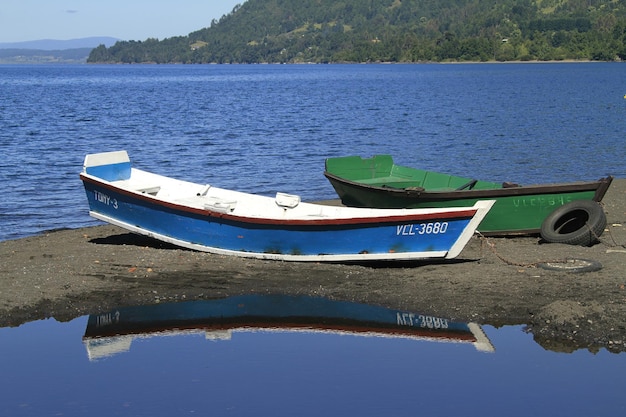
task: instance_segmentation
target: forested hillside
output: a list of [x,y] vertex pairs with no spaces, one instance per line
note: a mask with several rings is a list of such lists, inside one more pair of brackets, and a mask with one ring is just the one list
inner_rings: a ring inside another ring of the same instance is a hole
[[596,60],[609,61],[626,59],[626,0],[247,0],[219,20],[206,23],[210,26],[187,35],[162,40],[124,41],[107,48],[103,44],[91,52],[88,63],[277,63],[386,62],[505,61],[550,60]]

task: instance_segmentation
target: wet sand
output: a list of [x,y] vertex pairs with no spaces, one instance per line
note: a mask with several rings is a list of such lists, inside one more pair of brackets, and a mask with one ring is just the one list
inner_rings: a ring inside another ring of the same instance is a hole
[[[79,229],[54,231],[22,239],[0,242],[0,327],[17,326],[26,322],[53,317],[60,321],[68,321],[79,316],[107,311],[117,307],[199,299],[209,299],[242,294],[303,294],[409,310],[450,319],[496,326],[523,325],[545,349],[569,352],[577,349],[626,351],[626,179],[618,179],[613,182],[603,202],[608,222],[600,243],[590,247],[543,243],[539,237],[495,238],[474,237],[458,258],[452,261],[429,263],[400,263],[367,265],[294,263],[245,259],[210,254],[181,249],[107,225]],[[561,261],[569,258],[592,260],[602,265],[601,270],[581,273],[543,269],[537,264],[548,261]]]

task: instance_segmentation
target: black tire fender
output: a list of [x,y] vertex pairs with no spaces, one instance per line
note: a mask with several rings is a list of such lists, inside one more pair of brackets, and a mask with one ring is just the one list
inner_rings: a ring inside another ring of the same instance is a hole
[[573,245],[590,246],[597,242],[603,232],[607,222],[605,213],[601,205],[595,201],[587,200],[577,200],[564,205],[555,210],[543,221],[540,232],[542,238],[546,241],[552,243],[560,243]]

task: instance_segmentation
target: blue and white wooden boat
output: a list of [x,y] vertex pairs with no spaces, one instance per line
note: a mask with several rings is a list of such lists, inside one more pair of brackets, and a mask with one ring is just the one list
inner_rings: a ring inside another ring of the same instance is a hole
[[132,340],[156,337],[199,334],[210,340],[230,340],[236,332],[285,332],[327,333],[367,337],[400,338],[414,340],[472,344],[479,351],[491,352],[495,349],[479,325],[475,323],[456,322],[448,319],[405,310],[392,309],[380,306],[344,301],[332,300],[320,297],[281,295],[265,295],[252,294],[218,299],[123,307],[89,316],[83,340],[90,359],[95,360],[130,350]]
[[424,209],[380,209],[354,208],[301,202],[300,196],[278,193],[275,198],[222,189],[214,186],[183,181],[133,168],[126,150],[86,155],[81,176],[85,188],[91,216],[139,234],[145,235],[186,248],[219,254],[290,261],[331,261],[416,260],[438,258],[450,259],[459,255],[494,202],[482,200],[471,207]]

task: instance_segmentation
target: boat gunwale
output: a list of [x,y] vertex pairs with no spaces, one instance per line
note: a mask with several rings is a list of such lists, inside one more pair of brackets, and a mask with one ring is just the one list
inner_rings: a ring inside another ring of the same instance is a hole
[[457,199],[471,199],[478,198],[482,199],[547,194],[557,194],[588,191],[595,191],[593,201],[600,202],[604,197],[614,177],[609,175],[596,181],[586,181],[566,183],[558,183],[508,187],[480,190],[460,190],[430,191],[426,189],[419,189],[384,187],[367,184],[347,179],[325,171],[324,175],[332,183],[333,181],[364,190],[370,190],[395,196],[424,201],[433,201]]

